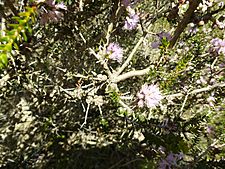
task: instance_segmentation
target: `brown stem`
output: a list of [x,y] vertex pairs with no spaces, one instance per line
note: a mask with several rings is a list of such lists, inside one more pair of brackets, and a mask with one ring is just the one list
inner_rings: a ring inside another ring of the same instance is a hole
[[189,7],[187,11],[186,11],[182,20],[178,25],[176,30],[175,31],[173,38],[171,39],[169,48],[173,48],[173,47],[180,36],[181,34],[184,30],[188,24],[192,17],[194,13],[194,11],[195,11],[202,0],[190,0],[189,3]]

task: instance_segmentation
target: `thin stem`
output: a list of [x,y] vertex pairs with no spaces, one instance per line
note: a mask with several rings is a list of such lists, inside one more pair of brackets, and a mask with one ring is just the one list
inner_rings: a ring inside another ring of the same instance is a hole
[[87,109],[85,115],[85,119],[83,123],[80,128],[83,128],[84,125],[88,123],[87,122],[88,112],[90,107],[90,103],[88,103]]
[[119,69],[116,73],[116,77],[117,76],[122,72],[123,72],[123,71],[129,64],[129,63],[137,50],[141,43],[142,43],[144,39],[143,35],[139,40],[137,44],[135,46],[130,54],[127,59],[124,63]]
[[[216,84],[215,84],[211,86],[203,87],[205,88],[196,89],[186,94],[190,95],[199,93],[212,90],[215,88],[220,87],[225,87],[225,83],[218,83]],[[182,93],[176,93],[178,94],[174,94],[165,96],[166,98],[181,97],[185,95]]]

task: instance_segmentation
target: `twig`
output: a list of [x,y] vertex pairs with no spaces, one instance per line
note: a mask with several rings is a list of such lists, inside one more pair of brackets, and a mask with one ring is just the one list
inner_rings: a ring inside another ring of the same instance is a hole
[[1,35],[0,36],[3,37],[5,36],[5,31],[6,29],[5,20],[6,22],[5,18],[1,18],[1,30],[0,28]]
[[112,169],[116,167],[123,161],[125,160],[123,159],[122,159],[109,168],[110,169]]
[[106,72],[109,76],[110,78],[112,75],[112,74],[108,66],[104,60],[100,60],[99,56],[97,55],[93,49],[89,48],[91,54],[92,54],[100,61],[104,68],[105,70],[106,68]]
[[187,101],[187,99],[189,95],[190,94],[186,94],[184,101],[180,110],[181,115],[182,113],[182,112]]
[[[216,84],[215,84],[211,86],[203,87],[205,88],[196,89],[186,94],[189,94],[187,95],[197,94],[198,93],[207,91],[212,90],[215,88],[220,87],[225,87],[225,83],[218,83]],[[184,96],[184,94],[182,93],[178,93],[176,94],[168,95],[164,96],[167,98],[178,97]]]
[[123,107],[130,113],[132,112],[132,109],[122,101],[120,100],[119,99],[119,104]]
[[144,36],[142,36],[139,40],[138,42],[135,46],[130,54],[127,59],[124,63],[115,74],[118,76],[122,71],[123,73],[123,71],[129,64],[129,63],[137,50],[140,45],[143,41],[144,40]]
[[130,161],[129,161],[126,163],[120,166],[121,167],[127,166],[128,165],[136,161],[142,161],[144,159],[138,158],[134,159]]
[[85,119],[83,123],[80,128],[83,128],[84,125],[88,123],[87,122],[88,112],[90,107],[90,103],[88,103],[87,109],[85,115]]

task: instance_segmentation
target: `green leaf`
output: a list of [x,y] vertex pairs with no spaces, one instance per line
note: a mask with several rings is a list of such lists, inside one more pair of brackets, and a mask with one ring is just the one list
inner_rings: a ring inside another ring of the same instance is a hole
[[3,50],[10,52],[11,52],[12,48],[12,43],[7,43],[4,48]]
[[25,32],[23,31],[22,30],[22,35],[24,39],[25,42],[27,42],[27,37]]
[[19,13],[19,16],[30,16],[30,13],[28,12],[23,12]]
[[31,16],[31,19],[32,23],[35,23],[35,19],[37,19],[33,16]]
[[3,68],[7,66],[8,62],[7,53],[1,53],[0,56],[0,68]]
[[16,34],[17,30],[14,29],[12,30],[8,32],[7,31],[8,36],[14,36]]
[[5,44],[0,44],[0,50],[4,50],[5,46]]
[[32,34],[32,30],[30,26],[28,25],[26,28],[30,34]]
[[19,24],[9,24],[7,25],[14,28],[14,29],[18,28]]
[[15,43],[13,44],[16,50],[19,50],[19,48],[17,44]]
[[21,18],[17,16],[12,16],[12,20],[13,19],[17,21],[19,21]]
[[26,24],[27,21],[25,20],[19,20],[19,24],[22,25]]
[[10,36],[5,36],[0,38],[0,42],[8,42],[10,38],[8,37]]

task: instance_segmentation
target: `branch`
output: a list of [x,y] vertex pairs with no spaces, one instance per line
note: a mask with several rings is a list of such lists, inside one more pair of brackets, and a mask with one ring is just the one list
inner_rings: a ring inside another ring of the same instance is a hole
[[181,34],[184,30],[193,16],[194,12],[197,8],[202,0],[190,0],[189,3],[189,7],[187,11],[186,11],[182,20],[178,25],[176,30],[175,31],[174,35],[171,41],[170,40],[170,44],[169,48],[173,48],[173,47],[180,36]]
[[131,71],[118,76],[111,82],[116,83],[117,83],[131,77],[144,75],[145,74],[149,72],[150,68],[148,66],[148,68],[141,70]]
[[89,49],[90,53],[94,55],[100,62],[103,66],[106,71],[106,72],[109,76],[110,78],[112,75],[112,74],[106,62],[105,61],[100,59],[98,55],[99,54],[96,54],[94,50],[90,48]]
[[[225,87],[225,83],[219,83],[215,84],[211,86],[203,87],[205,88],[196,89],[186,94],[190,95],[197,94],[198,93],[207,91],[212,90],[215,88],[221,87]],[[178,94],[174,94],[165,96],[167,98],[176,97],[180,97],[186,95],[183,93],[176,93]]]

